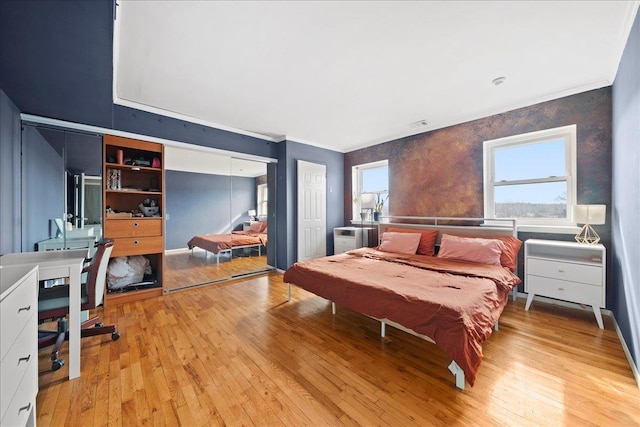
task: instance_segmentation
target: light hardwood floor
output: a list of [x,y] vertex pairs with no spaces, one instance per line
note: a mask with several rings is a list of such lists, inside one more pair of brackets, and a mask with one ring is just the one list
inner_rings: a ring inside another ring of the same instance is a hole
[[255,250],[251,251],[247,249],[242,254],[243,249],[234,251],[233,259],[229,254],[222,254],[218,264],[214,255],[196,247],[194,250],[172,251],[165,255],[164,289],[170,291],[195,285],[220,281],[254,272],[264,271],[268,269],[267,263],[266,248],[262,250],[260,257]]
[[340,425],[439,426],[466,425],[549,426],[640,426],[640,392],[627,362],[610,318],[605,317],[605,330],[598,329],[592,313],[535,302],[530,311],[524,312],[524,300],[510,301],[501,319],[500,328],[484,344],[484,358],[474,387],[459,392],[447,368],[449,358],[434,345],[389,327],[387,339],[379,338],[379,323],[339,307],[335,317],[328,301],[294,287],[292,302],[286,302],[286,288],[279,273],[270,274],[234,282],[204,286],[104,309],[105,324],[116,323],[123,337],[114,343],[107,336],[82,339],[82,377],[68,382],[67,367],[52,373],[46,348],[39,352],[40,390],[37,399],[37,422],[39,426],[141,426],[278,425],[301,426]]

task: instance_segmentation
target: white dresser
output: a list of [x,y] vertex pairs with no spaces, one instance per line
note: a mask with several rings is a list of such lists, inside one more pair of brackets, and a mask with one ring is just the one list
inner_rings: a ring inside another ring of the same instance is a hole
[[334,254],[337,254],[366,246],[368,246],[369,234],[373,229],[365,227],[336,227],[334,230]]
[[12,267],[0,266],[0,379],[0,426],[36,426],[36,412],[35,408],[38,385],[37,312],[38,308],[37,294],[38,286],[37,267],[17,266]]
[[600,308],[605,307],[606,297],[606,248],[600,244],[586,244],[571,242],[530,239],[525,242],[525,290],[528,294],[525,310],[529,310],[535,295],[539,295],[592,306],[599,328],[604,329]]

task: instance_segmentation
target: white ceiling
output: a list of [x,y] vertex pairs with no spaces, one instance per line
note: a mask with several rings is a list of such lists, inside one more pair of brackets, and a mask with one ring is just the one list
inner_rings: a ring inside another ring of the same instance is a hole
[[[285,138],[343,152],[418,133],[428,131],[612,84],[639,1],[471,1],[467,2],[441,1],[325,1],[235,1],[140,1],[118,0],[114,54],[114,96],[117,103],[277,141]],[[504,75],[507,81],[496,87],[491,80]],[[411,125],[426,119],[427,126]]]

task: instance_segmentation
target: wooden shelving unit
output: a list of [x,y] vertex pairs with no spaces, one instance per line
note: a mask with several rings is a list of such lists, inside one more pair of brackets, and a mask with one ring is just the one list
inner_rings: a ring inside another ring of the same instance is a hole
[[[105,297],[105,305],[113,305],[161,295],[163,291],[164,253],[164,146],[161,144],[109,135],[103,137],[104,144],[103,155],[103,206],[105,206],[104,229],[104,237],[114,240],[115,244],[111,257],[142,255],[149,259],[157,286],[135,290],[108,292]],[[141,216],[140,204],[144,203],[146,199],[152,200],[160,210],[152,216]]]

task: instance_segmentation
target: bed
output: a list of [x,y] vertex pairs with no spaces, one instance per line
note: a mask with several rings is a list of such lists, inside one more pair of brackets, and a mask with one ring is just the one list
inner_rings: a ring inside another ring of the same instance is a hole
[[515,237],[515,220],[488,222],[480,219],[388,217],[387,222],[379,225],[380,245],[376,248],[363,248],[336,255],[296,263],[285,272],[283,280],[288,284],[289,301],[293,284],[331,301],[334,314],[336,304],[381,321],[381,335],[385,336],[385,325],[393,326],[435,343],[453,359],[448,368],[455,376],[457,388],[464,389],[466,381],[473,387],[482,358],[482,344],[497,327],[499,317],[507,303],[509,294],[521,282],[515,273],[521,242]]
[[244,249],[257,250],[259,257],[262,253],[262,247],[267,245],[267,231],[266,222],[255,222],[248,230],[240,231],[236,231],[226,234],[211,234],[197,235],[188,241],[188,248],[193,251],[196,246],[206,251],[205,257],[211,252],[215,257],[217,265],[219,264],[220,255],[227,253],[231,255],[233,250],[240,249]]

